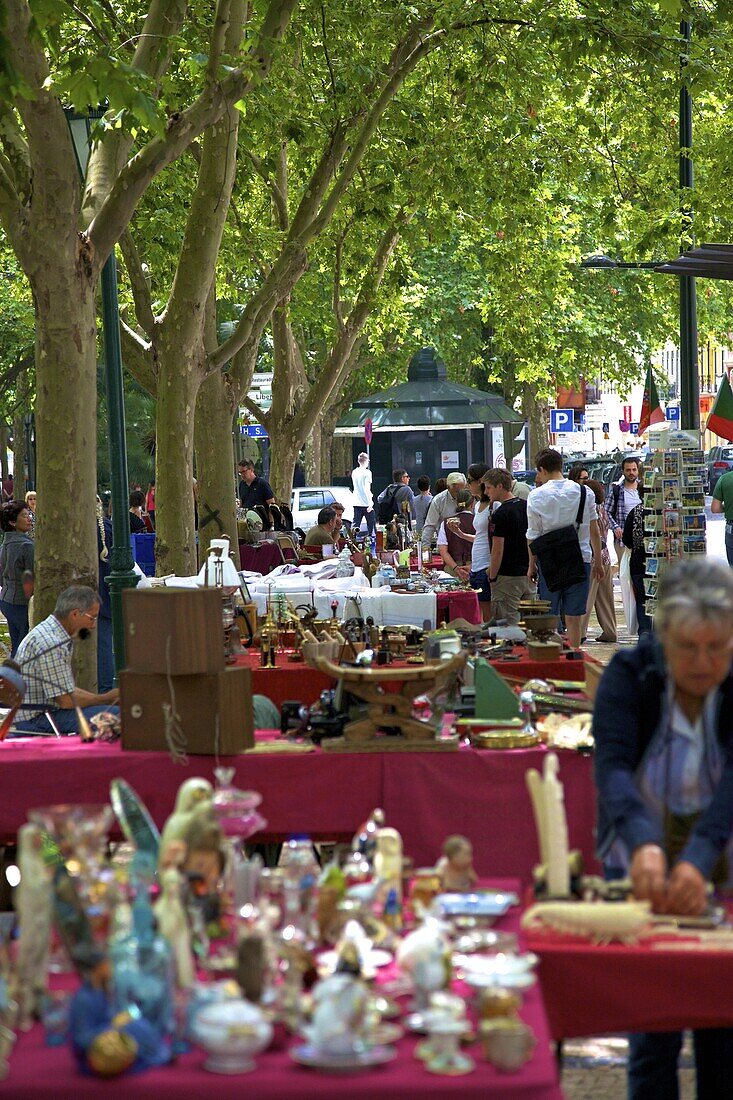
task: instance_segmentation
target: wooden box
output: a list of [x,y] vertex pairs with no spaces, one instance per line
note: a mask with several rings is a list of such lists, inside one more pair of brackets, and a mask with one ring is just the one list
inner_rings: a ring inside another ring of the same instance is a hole
[[194,589],[157,587],[141,589],[126,589],[123,593],[123,612],[126,652],[126,668],[136,672],[185,676],[223,671],[225,666],[221,591],[214,588]]
[[[254,745],[253,711],[250,669],[242,667],[231,667],[217,673],[174,677],[123,670],[120,675],[120,709],[122,729],[122,748],[130,750],[169,751],[170,747],[166,739],[165,705],[172,705],[171,689],[182,735],[179,745],[182,751],[191,754],[236,754]],[[217,715],[218,719],[218,746],[217,741]]]

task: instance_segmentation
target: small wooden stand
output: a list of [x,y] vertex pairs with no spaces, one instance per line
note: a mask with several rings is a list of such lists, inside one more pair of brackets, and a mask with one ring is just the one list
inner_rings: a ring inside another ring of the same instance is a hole
[[[316,658],[315,663],[319,670],[342,682],[350,694],[368,703],[368,716],[346,724],[343,737],[324,739],[320,746],[327,751],[351,752],[394,751],[450,751],[458,748],[459,738],[436,739],[433,723],[415,718],[412,714],[414,699],[423,694],[432,698],[448,684],[464,667],[468,653],[464,651],[453,656],[450,660],[403,668],[377,667],[353,668],[340,666],[323,657]],[[386,727],[399,729],[402,736],[389,736],[380,732]],[[385,684],[401,684],[400,693],[385,691]]]

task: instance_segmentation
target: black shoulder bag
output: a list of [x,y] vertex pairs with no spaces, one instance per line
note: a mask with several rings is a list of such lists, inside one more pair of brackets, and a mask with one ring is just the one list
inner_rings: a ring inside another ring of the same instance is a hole
[[586,496],[586,486],[580,485],[580,501],[574,525],[570,525],[547,532],[535,539],[531,545],[532,553],[537,557],[545,583],[551,592],[560,591],[585,580],[585,569],[580,546],[578,530],[582,520]]

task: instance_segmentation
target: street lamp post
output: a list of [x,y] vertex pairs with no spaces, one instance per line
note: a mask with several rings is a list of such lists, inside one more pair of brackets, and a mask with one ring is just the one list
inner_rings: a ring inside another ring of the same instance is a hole
[[26,463],[26,492],[36,489],[35,464],[35,418],[32,412],[24,416],[25,447]]
[[[681,427],[691,429],[700,429],[698,365],[698,340],[696,298],[696,281],[693,275],[680,274],[679,279],[680,325],[680,397]],[[683,51],[680,61],[681,72],[679,118],[679,183],[683,224],[687,235],[692,236],[692,212],[690,199],[693,186],[693,164],[691,156],[692,140],[692,101],[684,71],[688,64],[691,35],[691,24],[684,20],[680,27],[683,44]]]
[[[101,278],[105,386],[107,405],[111,482],[113,545],[111,555],[111,568],[107,581],[110,591],[115,668],[118,673],[125,665],[125,641],[122,611],[122,590],[135,587],[138,582],[130,541],[129,520],[129,494],[127,464],[122,360],[120,339],[116,260],[114,247],[102,269]],[[67,109],[66,113],[82,182],[85,181],[91,143],[91,122],[105,113],[99,110],[82,116]]]

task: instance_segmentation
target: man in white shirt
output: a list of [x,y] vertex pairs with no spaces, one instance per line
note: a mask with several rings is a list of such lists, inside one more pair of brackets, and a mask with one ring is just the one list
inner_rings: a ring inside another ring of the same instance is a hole
[[[536,460],[536,486],[527,499],[527,515],[528,521],[527,538],[530,554],[530,564],[528,574],[531,579],[537,571],[536,560],[532,552],[532,543],[542,534],[567,526],[575,526],[580,500],[581,486],[564,478],[562,472],[562,455],[556,450],[548,448],[538,454]],[[582,624],[587,601],[591,570],[602,579],[601,543],[594,495],[586,489],[586,499],[578,531],[579,542],[585,569],[585,580],[550,594],[553,614],[564,615],[569,644],[574,648],[580,648]]]
[[369,457],[365,452],[358,455],[358,464],[351,474],[353,488],[354,512],[353,531],[358,532],[361,527],[362,519],[366,518],[367,530],[370,538],[374,539],[375,529],[375,514],[371,487],[372,483],[372,473],[369,467]]
[[422,530],[422,537],[423,545],[429,546],[441,524],[457,514],[456,499],[459,492],[467,487],[466,475],[453,470],[447,477],[447,489],[435,495],[430,503]]

